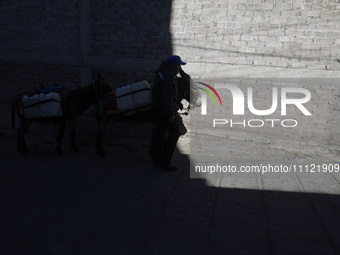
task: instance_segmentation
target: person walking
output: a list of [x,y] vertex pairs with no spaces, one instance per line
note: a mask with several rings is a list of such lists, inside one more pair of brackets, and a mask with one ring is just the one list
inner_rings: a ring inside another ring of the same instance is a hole
[[187,64],[182,61],[180,57],[176,55],[172,55],[167,58],[165,62],[164,60],[156,71],[153,87],[154,113],[154,118],[150,153],[155,164],[163,170],[168,171],[176,171],[178,168],[170,163],[180,135],[181,135],[180,128],[181,119],[178,113],[180,101],[179,102],[176,78],[178,73],[182,73],[181,66]]

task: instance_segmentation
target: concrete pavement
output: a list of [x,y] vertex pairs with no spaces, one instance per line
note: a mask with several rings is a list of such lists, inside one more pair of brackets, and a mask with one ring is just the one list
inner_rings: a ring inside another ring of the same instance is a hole
[[[174,163],[180,167],[177,172],[161,172],[153,166],[148,156],[148,140],[119,139],[110,145],[106,145],[107,159],[97,158],[92,144],[83,144],[79,153],[74,153],[66,149],[63,157],[56,157],[52,144],[39,144],[31,147],[31,155],[25,156],[16,153],[14,141],[3,141],[0,146],[1,160],[0,182],[1,196],[0,246],[3,254],[170,254],[340,254],[340,196],[339,173],[331,173],[315,175],[297,174],[288,175],[284,177],[273,174],[264,175],[256,173],[241,176],[236,174],[221,174],[199,179],[190,179],[188,148],[188,136],[181,138],[179,149],[175,152]],[[230,142],[236,145],[245,141],[235,139]]]

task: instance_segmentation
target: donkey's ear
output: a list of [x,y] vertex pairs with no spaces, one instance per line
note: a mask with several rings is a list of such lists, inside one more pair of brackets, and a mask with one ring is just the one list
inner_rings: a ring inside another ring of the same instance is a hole
[[101,80],[103,80],[103,78],[101,74],[100,73],[99,71],[97,74],[97,78]]
[[97,80],[97,78],[96,74],[92,73],[92,76],[93,80]]

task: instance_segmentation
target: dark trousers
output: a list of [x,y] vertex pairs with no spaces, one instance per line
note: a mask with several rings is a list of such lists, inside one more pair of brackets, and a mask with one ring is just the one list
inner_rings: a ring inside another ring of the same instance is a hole
[[173,123],[169,123],[164,117],[160,116],[155,116],[153,124],[153,127],[151,143],[150,153],[154,162],[159,165],[166,165],[170,164],[170,163],[180,135],[179,124],[180,126],[179,116],[175,116],[175,120]]

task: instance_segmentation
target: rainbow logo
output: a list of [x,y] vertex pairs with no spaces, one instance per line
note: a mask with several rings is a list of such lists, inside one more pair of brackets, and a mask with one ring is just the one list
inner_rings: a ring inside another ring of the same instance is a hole
[[[196,82],[198,83],[205,86],[210,89],[210,90],[214,92],[214,93],[218,98],[221,105],[222,107],[222,102],[220,97],[216,90],[211,86],[207,84],[200,82]],[[214,97],[210,91],[204,88],[197,87],[200,89],[206,92],[213,100],[215,104],[216,105],[217,105],[216,101]]]

